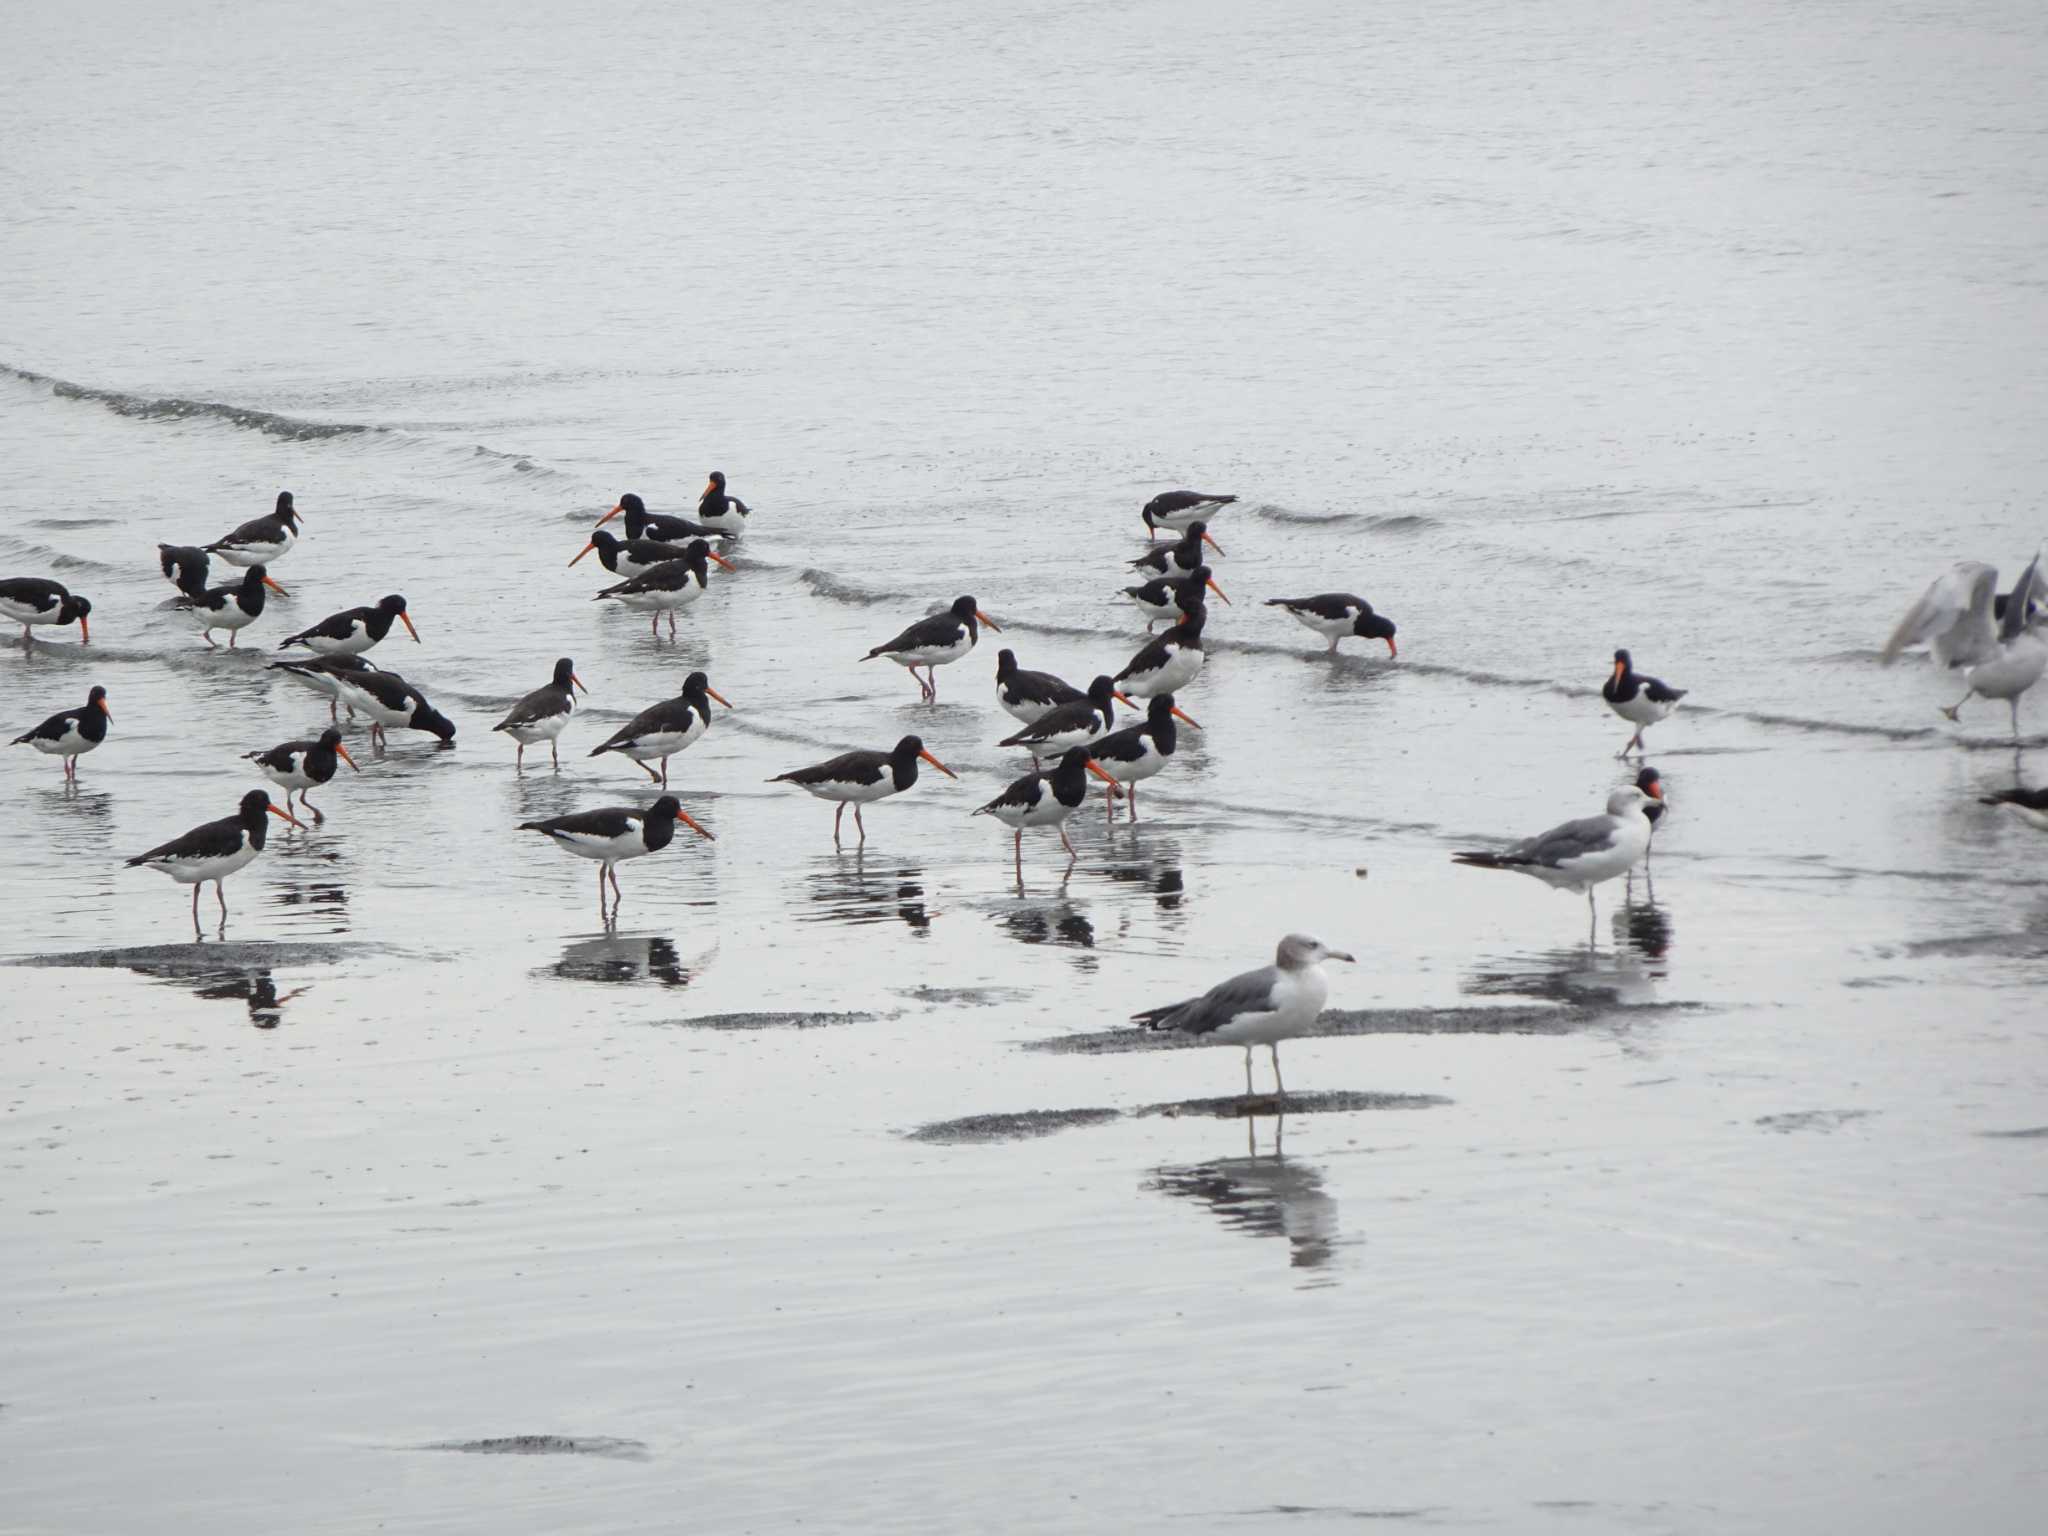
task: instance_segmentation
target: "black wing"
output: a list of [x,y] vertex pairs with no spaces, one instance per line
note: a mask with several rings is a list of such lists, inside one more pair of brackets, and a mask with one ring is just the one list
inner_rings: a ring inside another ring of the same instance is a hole
[[829,783],[872,784],[878,782],[890,770],[891,760],[888,754],[870,750],[855,750],[840,755],[824,762],[777,776],[768,782],[790,782],[802,785]]
[[0,598],[33,608],[42,609],[59,607],[69,592],[63,584],[44,578],[25,577],[0,580]]
[[348,639],[355,624],[362,623],[367,626],[376,610],[364,607],[358,607],[332,614],[318,623],[279,642],[279,648],[306,641],[310,637],[317,636],[338,641]]
[[86,711],[82,709],[72,709],[52,715],[30,730],[15,738],[11,744],[21,744],[39,740],[60,740],[69,732],[75,722],[81,726],[84,722]]
[[949,611],[930,616],[911,625],[891,641],[872,649],[865,659],[926,647],[941,647],[951,644],[957,636],[962,620]]
[[1000,807],[1030,808],[1039,804],[1046,793],[1047,775],[1035,772],[1018,777],[998,795],[977,810],[975,814],[990,813]]
[[1267,600],[1266,606],[1280,606],[1291,611],[1304,611],[1332,621],[1348,618],[1367,607],[1364,600],[1351,594],[1329,593],[1300,598]]
[[1638,677],[1645,695],[1652,703],[1674,703],[1684,697],[1687,690],[1672,688],[1659,679],[1648,677]]
[[236,852],[242,845],[244,829],[238,817],[228,817],[204,824],[127,861],[129,867],[164,858],[196,859],[225,857]]
[[510,726],[528,724],[567,712],[573,708],[573,701],[567,696],[569,691],[550,684],[533,691],[518,701],[494,730],[501,730]]
[[645,813],[631,808],[607,807],[519,824],[521,830],[537,830],[551,836],[564,833],[613,838],[626,833]]
[[1084,695],[1080,700],[1064,703],[1052,709],[1038,720],[999,743],[1004,746],[1024,745],[1086,726],[1097,717],[1096,705]]

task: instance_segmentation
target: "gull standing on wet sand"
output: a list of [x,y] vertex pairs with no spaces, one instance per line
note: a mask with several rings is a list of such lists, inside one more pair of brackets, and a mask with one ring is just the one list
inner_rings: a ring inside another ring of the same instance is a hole
[[[991,631],[1001,633],[1000,626],[979,609],[973,596],[963,594],[946,610],[915,622],[890,641],[873,648],[862,660],[886,657],[909,670],[925,701],[936,703],[935,666],[960,660],[971,652],[978,640],[977,623],[986,625]],[[916,669],[923,665],[927,676],[919,680]]]
[[1328,997],[1328,983],[1320,965],[1324,959],[1355,960],[1351,954],[1330,949],[1318,939],[1296,932],[1280,940],[1273,964],[1235,976],[1195,999],[1143,1010],[1131,1017],[1150,1030],[1176,1030],[1204,1043],[1242,1046],[1245,1052],[1246,1098],[1253,1097],[1252,1052],[1255,1045],[1265,1044],[1271,1053],[1276,1096],[1285,1097],[1276,1047],[1280,1041],[1305,1035],[1312,1029]]
[[1625,874],[1647,853],[1653,827],[1647,810],[1662,799],[1661,785],[1653,779],[1647,790],[1631,785],[1617,788],[1609,795],[1603,815],[1569,821],[1498,851],[1462,851],[1452,854],[1455,863],[1468,867],[1511,870],[1539,880],[1553,888],[1585,893],[1591,921],[1596,918],[1594,886]]

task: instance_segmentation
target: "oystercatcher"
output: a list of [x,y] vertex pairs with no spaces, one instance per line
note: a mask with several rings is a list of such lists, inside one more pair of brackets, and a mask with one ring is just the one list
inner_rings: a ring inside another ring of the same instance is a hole
[[721,531],[682,517],[649,513],[641,497],[634,493],[625,493],[614,507],[599,519],[598,527],[616,516],[622,516],[628,541],[644,539],[665,542],[681,542],[700,537],[726,537]]
[[84,706],[54,714],[29,731],[13,739],[12,744],[29,744],[39,752],[62,757],[63,778],[75,782],[78,757],[95,749],[106,737],[110,715],[105,687],[95,685],[90,690]]
[[1015,652],[1006,648],[999,650],[996,676],[996,696],[1000,707],[1023,724],[1030,725],[1058,705],[1087,700],[1087,694],[1054,674],[1020,669]]
[[323,656],[353,656],[362,654],[383,641],[391,631],[394,622],[402,623],[415,643],[420,643],[403,594],[392,593],[382,598],[373,606],[356,607],[333,614],[318,623],[279,642],[279,650],[298,644]]
[[337,704],[346,704],[352,720],[356,714],[353,702],[341,698],[340,682],[343,678],[378,671],[378,666],[359,656],[328,655],[274,662],[266,669],[280,671],[293,681],[309,688],[327,698],[330,704],[330,720],[338,722]]
[[1279,607],[1304,626],[1327,638],[1329,654],[1336,655],[1340,639],[1352,635],[1385,641],[1391,657],[1399,655],[1395,642],[1396,626],[1392,621],[1375,613],[1371,604],[1358,596],[1346,593],[1327,593],[1303,598],[1267,600],[1266,605]]
[[211,558],[203,548],[159,543],[159,562],[163,574],[180,593],[195,597],[202,595],[206,588]]
[[[695,670],[686,677],[680,694],[643,710],[590,753],[592,757],[615,751],[638,763],[662,788],[667,786],[669,757],[695,744],[708,730],[711,718],[709,701],[715,699],[730,710],[733,705],[709,685],[706,673]],[[647,765],[658,758],[662,767],[659,773]]]
[[854,750],[821,763],[775,776],[766,782],[791,782],[818,798],[838,802],[834,822],[835,848],[840,844],[840,822],[847,804],[854,804],[861,843],[866,841],[860,807],[908,790],[917,782],[921,760],[953,779],[958,776],[925,749],[919,736],[905,735],[891,751]]
[[1087,775],[1091,773],[1112,785],[1116,782],[1092,763],[1089,748],[1078,744],[1065,750],[1052,772],[1032,772],[1016,779],[999,795],[975,811],[974,815],[989,814],[1015,831],[1014,848],[1018,876],[1021,882],[1021,837],[1026,828],[1056,826],[1072,863],[1077,856],[1064,825],[1087,798]]
[[586,545],[568,564],[572,567],[588,554],[596,552],[603,567],[624,580],[636,579],[666,562],[680,558],[684,550],[676,544],[646,537],[622,539],[601,527],[593,530]]
[[272,564],[290,550],[298,537],[301,514],[295,509],[292,492],[279,492],[273,513],[246,522],[221,539],[204,546],[205,551],[239,567]]
[[651,631],[658,640],[660,614],[667,611],[671,638],[676,635],[675,610],[693,604],[703,595],[708,583],[707,559],[730,571],[733,565],[711,550],[707,541],[698,538],[685,546],[679,556],[655,566],[644,575],[621,582],[601,591],[595,600],[612,599],[633,610],[650,613]]
[[1617,788],[1609,795],[1603,815],[1572,820],[1498,851],[1461,851],[1453,854],[1454,863],[1468,867],[1510,870],[1538,879],[1553,888],[1585,893],[1591,920],[1596,918],[1594,886],[1627,873],[1648,851],[1653,826],[1646,809],[1661,798],[1661,787],[1654,781],[1647,791],[1632,785]]
[[1206,609],[1198,588],[1179,620],[1164,633],[1147,643],[1113,679],[1124,692],[1144,698],[1182,690],[1199,675],[1205,662],[1202,635],[1206,620]]
[[[977,622],[1000,634],[1000,626],[980,610],[974,597],[964,595],[956,599],[947,610],[919,620],[890,641],[873,648],[862,660],[885,657],[908,669],[926,701],[936,703],[935,666],[955,662],[971,652],[978,640]],[[918,680],[915,668],[924,666],[927,677]]]
[[227,914],[223,880],[253,861],[265,848],[267,833],[266,813],[303,828],[290,811],[273,805],[267,792],[252,789],[242,797],[235,815],[198,826],[180,836],[126,861],[128,867],[145,866],[161,871],[176,881],[193,886],[192,915],[196,928],[200,887],[207,881],[214,882],[223,922]]
[[[1130,819],[1136,820],[1136,784],[1160,773],[1177,748],[1177,720],[1199,730],[1199,724],[1179,709],[1171,693],[1154,695],[1149,701],[1144,722],[1112,732],[1091,744],[1091,753],[1105,776],[1127,789]],[[1106,820],[1114,820],[1115,794],[1105,794]]]
[[300,740],[286,742],[266,750],[245,754],[245,759],[255,763],[264,776],[287,791],[286,808],[291,808],[293,791],[297,792],[300,805],[312,814],[315,826],[324,824],[324,814],[310,802],[307,793],[312,787],[324,786],[332,780],[340,762],[347,762],[353,771],[361,771],[344,746],[341,730],[330,728],[313,741]]
[[714,835],[683,810],[675,796],[663,795],[647,808],[609,807],[521,823],[520,829],[541,832],[567,852],[599,863],[598,883],[601,911],[604,907],[604,886],[609,876],[615,906],[621,895],[615,872],[618,863],[654,853],[671,843],[678,820],[709,841]]
[[492,730],[509,733],[517,745],[515,765],[517,771],[523,771],[523,746],[545,740],[550,746],[552,767],[559,769],[557,739],[576,708],[575,690],[589,691],[575,673],[572,658],[562,657],[555,664],[551,681],[522,697]]
[[175,606],[191,614],[210,648],[220,648],[212,638],[212,631],[219,628],[230,632],[229,648],[235,648],[239,630],[260,618],[266,603],[266,587],[275,588],[275,583],[269,581],[266,567],[259,563],[248,567],[239,582],[205,589],[202,593],[181,598]]
[[1688,690],[1673,689],[1660,680],[1635,673],[1628,649],[1617,649],[1614,654],[1612,671],[1602,688],[1602,696],[1614,712],[1635,726],[1635,733],[1617,756],[1624,757],[1643,746],[1643,730],[1649,725],[1668,718]]
[[409,728],[435,735],[444,745],[452,744],[457,727],[431,704],[422,692],[397,673],[371,668],[363,671],[334,672],[340,701],[370,717],[372,746],[380,749],[385,745],[387,730]]
[[745,532],[749,510],[745,503],[727,492],[725,473],[712,470],[698,504],[697,521],[724,534],[735,535]]
[[1112,680],[1105,675],[1096,677],[1081,700],[1057,706],[1023,729],[1000,741],[999,746],[1025,748],[1035,760],[1064,753],[1067,749],[1088,744],[1113,731],[1116,691]]
[[1351,954],[1331,949],[1318,939],[1299,933],[1286,935],[1278,944],[1273,964],[1232,977],[1196,999],[1142,1010],[1132,1020],[1151,1030],[1174,1030],[1205,1043],[1240,1046],[1245,1050],[1246,1098],[1253,1096],[1252,1051],[1257,1044],[1268,1045],[1274,1071],[1276,1096],[1285,1097],[1276,1048],[1281,1040],[1299,1037],[1312,1031],[1328,997],[1328,982],[1320,967],[1323,960],[1355,961]]
[[2005,809],[2038,830],[2048,831],[2048,787],[2034,789],[2016,788],[1981,797],[1980,803]]
[[1205,520],[1210,513],[1238,500],[1238,496],[1207,493],[1189,490],[1174,490],[1155,496],[1142,508],[1141,517],[1153,537],[1162,529],[1177,532],[1185,531],[1198,519]]
[[1198,565],[1195,570],[1184,577],[1158,577],[1139,585],[1121,589],[1146,616],[1148,634],[1160,620],[1176,621],[1186,614],[1191,601],[1199,601],[1204,589],[1212,591],[1228,605],[1229,600],[1216,583],[1208,565]]
[[23,643],[25,647],[32,643],[31,626],[79,624],[82,644],[89,643],[89,615],[93,606],[87,598],[73,594],[60,582],[36,576],[0,579],[0,615],[23,625]]
[[1129,562],[1130,567],[1143,573],[1146,580],[1164,577],[1185,577],[1205,563],[1202,546],[1206,544],[1216,555],[1223,555],[1220,547],[1208,534],[1206,521],[1197,520],[1189,524],[1180,538],[1170,545],[1150,548],[1144,554]]

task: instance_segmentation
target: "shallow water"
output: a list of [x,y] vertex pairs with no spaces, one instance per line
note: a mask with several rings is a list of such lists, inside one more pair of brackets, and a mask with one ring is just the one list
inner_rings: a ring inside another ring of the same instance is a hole
[[[0,1063],[7,1520],[27,1531],[513,1530],[734,1529],[1341,1531],[1364,1521],[1519,1530],[2031,1529],[2044,1487],[2038,1272],[2048,1253],[2045,844],[1976,797],[2045,770],[2048,702],[1940,719],[1950,680],[1874,657],[1896,614],[1954,558],[2018,565],[2043,533],[2043,26],[2025,5],[1551,9],[1454,6],[691,8],[268,15],[91,4],[24,15],[0,68],[0,141],[22,204],[0,238],[0,574],[51,573],[94,598],[94,643],[0,649],[10,735],[104,683],[115,725],[73,794],[26,748],[0,752],[14,861]],[[1198,721],[1132,828],[1076,818],[1077,865],[968,815],[1016,771],[989,688],[995,644],[1081,682],[1143,641],[1117,591],[1147,495],[1181,482],[1231,490]],[[325,826],[278,835],[193,942],[182,889],[120,860],[234,803],[245,753],[324,724],[325,706],[262,666],[286,629],[400,589],[424,637],[379,649],[459,723],[452,751],[404,734],[318,795]],[[1598,806],[1626,732],[1595,695],[1616,644],[1691,694],[1650,738],[1672,802],[1649,875],[1584,904],[1446,857]],[[617,925],[599,923],[590,872],[516,823],[648,794],[640,772],[589,747],[700,665],[737,707],[671,768],[682,803],[716,832],[624,869]],[[1125,1033],[1128,1013],[1261,961],[1289,927],[1344,946],[1324,1035],[1283,1049],[1293,1113],[1238,1115],[1243,1058]],[[758,511],[729,575],[659,641],[566,562],[623,489],[681,513],[712,466]],[[217,537],[285,486],[308,515],[275,613],[214,654],[167,612],[151,545]],[[866,848],[832,849],[829,811],[771,775],[913,730],[955,771],[869,813]],[[964,590],[1005,625],[925,705],[868,647]],[[488,729],[564,653],[593,689],[554,774]],[[1343,587],[1399,621],[1401,657],[1339,656],[1259,600]]]

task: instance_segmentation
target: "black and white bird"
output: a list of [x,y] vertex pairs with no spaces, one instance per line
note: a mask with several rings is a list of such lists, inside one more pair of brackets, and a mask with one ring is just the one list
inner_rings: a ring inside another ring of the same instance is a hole
[[311,788],[324,786],[334,778],[340,762],[346,762],[356,773],[361,771],[344,746],[341,730],[330,727],[315,740],[289,741],[262,751],[245,754],[245,759],[254,762],[265,777],[286,790],[286,808],[290,809],[295,791],[302,808],[312,814],[315,825],[324,824],[324,814],[306,796]]
[[1644,747],[1643,730],[1668,717],[1678,706],[1688,690],[1672,688],[1659,679],[1635,673],[1629,650],[1619,649],[1614,652],[1612,671],[1602,687],[1602,696],[1613,711],[1636,728],[1634,734],[1617,756],[1624,757]]
[[1928,641],[1942,664],[1963,669],[1968,691],[1953,705],[1939,706],[1950,721],[1958,721],[1960,708],[1974,696],[2008,702],[2013,738],[2018,741],[2018,701],[2048,670],[2048,643],[2040,632],[2048,595],[2037,555],[2022,572],[2010,595],[1996,595],[1996,568],[1976,562],[1962,563],[1930,589],[1888,640],[1881,659],[1888,666],[1906,646]]
[[926,749],[918,735],[905,735],[891,751],[852,750],[824,762],[775,776],[766,782],[795,784],[817,798],[837,802],[834,821],[834,845],[839,846],[841,821],[846,804],[854,804],[860,841],[866,840],[860,807],[911,789],[918,780],[920,760],[953,779],[958,777]]
[[642,575],[603,589],[595,600],[613,600],[630,609],[650,614],[651,631],[658,639],[660,614],[667,612],[671,638],[676,634],[675,611],[699,601],[708,586],[708,561],[714,561],[729,572],[735,567],[710,549],[708,542],[699,538],[682,547],[678,557],[660,563]]
[[1654,829],[1669,807],[1664,797],[1659,770],[1646,765],[1638,772],[1634,784],[1651,802],[1642,807],[1642,812]]
[[180,592],[188,596],[197,596],[205,592],[211,560],[204,548],[158,543],[161,574]]
[[1028,726],[999,742],[1000,746],[1025,748],[1035,760],[1062,755],[1070,748],[1090,743],[1113,731],[1117,692],[1111,679],[1104,675],[1094,678],[1082,699],[1055,707]]
[[191,616],[210,648],[219,648],[213,637],[214,629],[226,629],[230,634],[229,649],[235,649],[239,630],[255,622],[262,614],[266,605],[267,589],[276,586],[268,579],[266,566],[256,564],[248,567],[238,582],[209,588],[200,594],[181,597],[175,607]]
[[2031,789],[2016,788],[1981,797],[1981,803],[2004,809],[2035,829],[2048,832],[2048,787]]
[[[711,722],[710,700],[732,709],[731,702],[710,685],[704,671],[693,671],[685,680],[680,694],[644,709],[589,753],[592,757],[615,751],[637,763],[664,788],[668,785],[668,758],[691,747],[707,733]],[[649,764],[658,759],[661,766],[658,774]]]
[[264,850],[267,834],[266,814],[275,816],[294,826],[304,827],[289,811],[273,804],[267,792],[253,789],[241,798],[236,814],[197,827],[125,862],[130,867],[143,866],[159,870],[176,881],[193,886],[192,915],[197,926],[200,888],[207,881],[214,882],[223,921],[227,914],[222,881],[251,862]]
[[353,702],[341,698],[341,682],[344,678],[379,671],[377,666],[361,656],[330,655],[290,659],[271,663],[267,670],[279,671],[291,680],[326,698],[330,704],[330,720],[338,723],[337,705],[346,702],[352,719],[355,713]]
[[550,746],[552,767],[559,769],[557,740],[576,708],[576,690],[589,691],[575,672],[572,658],[560,657],[555,664],[550,682],[524,695],[492,730],[510,735],[517,745],[515,760],[516,771],[523,771],[524,746],[546,740]]
[[[1125,789],[1129,799],[1129,817],[1136,820],[1136,785],[1160,773],[1177,749],[1178,736],[1177,719],[1198,730],[1200,725],[1178,708],[1172,694],[1153,695],[1147,706],[1145,721],[1113,732],[1092,742],[1090,751],[1102,775]],[[1115,794],[1105,795],[1107,819],[1114,820]]]
[[350,608],[329,616],[318,623],[279,642],[279,650],[297,645],[323,656],[356,656],[368,651],[388,637],[395,623],[401,623],[416,644],[420,641],[402,594],[392,593],[382,598],[375,605]]
[[666,562],[678,559],[683,553],[682,545],[649,538],[620,538],[600,526],[593,530],[586,545],[568,564],[572,567],[594,551],[604,568],[624,580],[632,580],[644,575]]
[[729,537],[719,530],[686,518],[649,512],[640,496],[634,493],[625,493],[613,507],[599,519],[599,528],[614,517],[623,517],[626,536],[629,541],[644,540],[682,544],[696,538]]
[[370,718],[372,747],[383,748],[389,729],[415,729],[435,736],[445,745],[451,744],[457,731],[453,722],[436,709],[420,690],[397,673],[373,668],[364,671],[334,673],[340,701]]
[[273,512],[244,523],[223,538],[204,546],[205,551],[239,567],[273,564],[291,549],[298,538],[301,515],[295,507],[292,492],[279,492]]
[[1198,591],[1189,607],[1172,627],[1146,644],[1113,679],[1122,691],[1140,698],[1181,691],[1199,676],[1206,660],[1202,638],[1206,620],[1206,607]]
[[1354,961],[1352,954],[1331,949],[1320,940],[1296,932],[1280,939],[1273,964],[1232,977],[1195,999],[1143,1010],[1131,1018],[1152,1030],[1175,1030],[1202,1043],[1240,1046],[1245,1050],[1246,1098],[1253,1096],[1252,1049],[1265,1044],[1271,1053],[1276,1095],[1284,1097],[1276,1044],[1310,1033],[1328,998],[1328,982],[1320,964],[1327,959]]
[[[935,666],[961,660],[972,651],[978,640],[978,624],[986,624],[991,631],[1000,633],[1000,626],[979,609],[974,596],[962,595],[944,611],[917,621],[891,640],[872,649],[862,660],[886,657],[909,670],[925,701],[936,703]],[[919,680],[916,670],[922,665],[927,675]]]
[[997,702],[1004,710],[1023,724],[1031,724],[1059,705],[1086,700],[1087,694],[1053,673],[1022,670],[1013,649],[1004,648],[999,651],[995,682]]
[[1238,500],[1237,496],[1209,493],[1183,489],[1162,493],[1152,498],[1141,511],[1141,518],[1154,538],[1161,529],[1177,532],[1187,530],[1194,521],[1207,519],[1210,514]]
[[39,577],[0,578],[0,616],[23,625],[23,646],[32,644],[32,626],[79,624],[81,644],[89,644],[89,616],[93,606],[87,598],[73,594],[61,582]]
[[725,473],[713,470],[709,475],[707,485],[700,497],[697,510],[697,522],[727,535],[738,535],[745,531],[750,510],[745,503],[727,491]]
[[1596,915],[1594,887],[1628,872],[1648,851],[1653,826],[1647,809],[1662,799],[1661,785],[1654,780],[1647,790],[1631,785],[1617,788],[1609,795],[1603,815],[1569,821],[1498,851],[1461,851],[1453,854],[1453,862],[1466,867],[1509,870],[1530,876],[1556,889],[1585,893],[1590,917]]
[[604,887],[609,877],[615,906],[621,895],[616,874],[616,864],[655,853],[672,842],[678,820],[709,841],[714,835],[682,809],[675,796],[663,795],[647,808],[609,807],[521,823],[520,830],[540,831],[566,852],[599,863],[598,882],[601,910],[604,905]]
[[1091,772],[1109,784],[1115,782],[1092,763],[1088,747],[1077,745],[1066,749],[1051,772],[1033,772],[1017,778],[999,795],[975,811],[975,815],[989,814],[1015,831],[1014,847],[1017,872],[1021,881],[1021,840],[1024,829],[1050,826],[1059,828],[1061,840],[1070,856],[1070,865],[1078,855],[1063,825],[1082,806],[1087,794],[1087,777]]
[[1142,555],[1129,562],[1130,566],[1142,573],[1143,579],[1170,578],[1184,578],[1206,563],[1202,546],[1219,556],[1223,554],[1218,543],[1208,534],[1206,521],[1196,520],[1188,525],[1179,539],[1169,545],[1150,548]]
[[28,744],[41,753],[61,756],[64,779],[75,782],[78,757],[95,749],[105,740],[110,719],[106,688],[96,685],[90,689],[85,706],[53,714],[32,729],[13,739],[12,744]]
[[1300,598],[1267,600],[1266,606],[1282,607],[1294,620],[1328,639],[1328,653],[1334,655],[1342,638],[1353,635],[1385,641],[1391,658],[1398,655],[1395,639],[1396,629],[1394,622],[1375,613],[1371,604],[1358,596],[1346,593],[1328,593]]
[[1216,583],[1208,566],[1200,565],[1185,577],[1160,577],[1138,585],[1120,589],[1146,616],[1148,634],[1159,621],[1179,621],[1193,603],[1201,601],[1204,590],[1213,592],[1228,605],[1230,601]]

